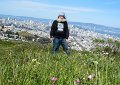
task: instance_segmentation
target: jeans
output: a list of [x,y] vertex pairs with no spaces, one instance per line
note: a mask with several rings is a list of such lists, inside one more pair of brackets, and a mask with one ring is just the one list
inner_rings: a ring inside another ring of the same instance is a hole
[[68,45],[66,41],[66,38],[60,38],[60,39],[55,37],[53,41],[53,52],[55,52],[59,50],[60,44],[62,46],[64,51],[66,52],[68,49]]

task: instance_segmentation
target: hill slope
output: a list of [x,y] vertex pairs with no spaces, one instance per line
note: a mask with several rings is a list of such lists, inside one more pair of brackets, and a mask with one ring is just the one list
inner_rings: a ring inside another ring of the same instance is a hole
[[65,54],[61,50],[55,55],[53,55],[50,50],[52,48],[51,44],[43,44],[28,42],[27,43],[10,41],[1,41],[0,39],[0,76],[0,85],[52,85],[79,85],[73,83],[80,83],[80,85],[92,84],[95,85],[95,84],[100,85],[119,85],[120,83],[120,64],[119,59],[120,61],[120,56],[116,55],[102,53],[101,51],[92,51],[94,52],[83,51],[79,52],[74,50],[69,51],[72,53],[69,56]]

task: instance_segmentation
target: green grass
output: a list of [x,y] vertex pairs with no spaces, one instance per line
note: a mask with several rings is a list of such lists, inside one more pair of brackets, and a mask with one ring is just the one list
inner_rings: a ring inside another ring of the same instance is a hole
[[[33,43],[31,42],[27,43],[11,41],[0,41],[0,85],[74,85],[74,80],[78,79],[80,80],[80,84],[77,85],[120,85],[120,61],[119,63],[120,58],[119,54],[114,55],[110,54],[105,54],[99,50],[100,51],[94,51],[90,52],[86,51],[79,52],[74,50],[70,50],[71,54],[69,56],[63,53],[63,52],[60,48],[60,51],[56,54],[55,55],[51,53],[52,44],[45,44]],[[92,74],[93,74],[97,75],[93,78],[94,79],[88,80],[88,76]],[[51,77],[56,77],[59,79],[55,82],[51,81]],[[94,62],[98,62],[98,64],[96,63]]]

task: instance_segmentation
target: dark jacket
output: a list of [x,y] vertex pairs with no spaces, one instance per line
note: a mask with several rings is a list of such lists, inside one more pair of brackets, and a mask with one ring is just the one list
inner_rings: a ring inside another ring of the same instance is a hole
[[[68,25],[67,21],[64,21],[60,22],[56,20],[54,20],[53,25],[52,23],[50,34],[50,38],[55,37],[60,38],[64,38],[68,39],[69,35],[69,32]],[[61,26],[62,27],[59,26],[60,24]]]

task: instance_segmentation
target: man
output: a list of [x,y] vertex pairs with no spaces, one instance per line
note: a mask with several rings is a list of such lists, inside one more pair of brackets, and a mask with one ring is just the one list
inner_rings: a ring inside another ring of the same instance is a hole
[[58,19],[53,21],[53,23],[51,27],[50,35],[50,39],[53,43],[53,53],[57,53],[55,52],[58,51],[60,45],[62,45],[64,52],[68,54],[68,43],[67,45],[68,41],[69,33],[68,24],[66,19],[65,14],[64,12],[61,12],[58,17]]

